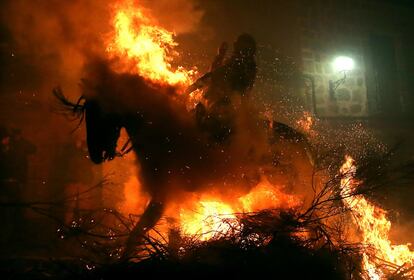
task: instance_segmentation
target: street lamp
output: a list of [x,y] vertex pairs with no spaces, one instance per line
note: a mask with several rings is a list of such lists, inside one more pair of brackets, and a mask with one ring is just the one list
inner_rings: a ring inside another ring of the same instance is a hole
[[334,98],[336,89],[345,82],[347,76],[346,75],[348,71],[352,71],[354,69],[355,65],[354,61],[352,58],[345,56],[337,56],[332,63],[332,66],[335,73],[343,73],[343,77],[335,81],[331,80],[329,82],[329,90],[330,96],[333,100]]

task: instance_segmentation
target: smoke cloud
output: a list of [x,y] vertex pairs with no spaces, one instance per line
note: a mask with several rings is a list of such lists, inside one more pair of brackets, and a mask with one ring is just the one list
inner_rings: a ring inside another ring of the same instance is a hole
[[[112,28],[110,20],[112,15],[112,9],[116,3],[123,2],[118,0],[110,1],[85,0],[63,1],[55,0],[45,1],[37,0],[31,1],[18,0],[5,2],[2,14],[3,23],[10,31],[15,49],[18,54],[27,58],[29,64],[36,68],[42,77],[40,82],[44,90],[42,95],[46,96],[50,94],[50,88],[59,83],[71,92],[78,92],[78,82],[82,76],[83,65],[91,55],[102,55],[105,51],[105,41]],[[146,8],[150,14],[154,18],[164,27],[179,34],[195,31],[199,22],[202,18],[203,12],[197,8],[196,2],[191,0],[159,1],[132,1]]]
[[156,1],[146,0],[141,1],[142,5],[150,10],[151,15],[159,21],[160,25],[166,29],[174,32],[177,34],[181,34],[186,33],[195,32],[199,26],[199,24],[204,14],[203,10],[197,5],[197,1],[193,0],[177,0],[173,1],[167,0],[158,0]]

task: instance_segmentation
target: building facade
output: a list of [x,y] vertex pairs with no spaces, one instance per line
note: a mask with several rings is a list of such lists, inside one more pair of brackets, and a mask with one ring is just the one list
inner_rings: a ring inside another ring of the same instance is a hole
[[[303,74],[313,79],[313,84],[306,83],[305,92],[316,114],[321,117],[384,117],[409,115],[413,108],[413,86],[414,68],[412,64],[414,57],[411,51],[414,47],[413,20],[412,14],[414,6],[408,2],[394,1],[352,0],[345,1],[325,0],[315,0],[311,1],[299,0],[300,5],[299,12],[301,52],[301,62]],[[343,73],[336,72],[331,65],[336,56],[346,56],[352,58],[355,64],[354,70],[348,71],[345,81],[333,92],[329,90],[329,83],[337,81],[343,77]]]

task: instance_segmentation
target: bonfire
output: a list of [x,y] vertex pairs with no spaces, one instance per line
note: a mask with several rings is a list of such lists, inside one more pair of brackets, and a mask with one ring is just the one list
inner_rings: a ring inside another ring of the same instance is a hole
[[[134,260],[143,271],[149,262],[166,260],[165,264],[190,262],[189,267],[196,266],[193,259],[205,252],[213,253],[218,243],[225,248],[235,250],[242,256],[260,250],[272,252],[285,240],[294,248],[305,248],[317,255],[326,250],[337,255],[338,259],[347,260],[348,265],[330,264],[339,271],[352,270],[351,275],[373,280],[383,279],[391,276],[414,277],[410,269],[414,260],[414,254],[407,245],[392,245],[388,235],[391,225],[384,210],[370,202],[359,190],[364,183],[356,177],[357,171],[356,164],[351,156],[346,156],[346,161],[336,173],[325,172],[318,177],[328,180],[314,180],[317,172],[316,163],[311,161],[313,167],[312,176],[307,177],[303,167],[300,175],[305,178],[312,178],[311,199],[304,192],[298,193],[292,188],[272,177],[272,173],[258,172],[259,178],[246,190],[241,191],[236,179],[232,182],[224,180],[225,187],[233,190],[224,195],[215,187],[201,188],[189,193],[182,193],[174,186],[174,195],[180,199],[157,200],[158,192],[145,193],[145,187],[139,172],[125,183],[126,199],[120,212],[109,210],[127,232],[111,230],[111,239],[121,241],[110,255],[123,261]],[[209,73],[196,80],[196,67],[189,69],[174,64],[174,60],[179,54],[175,50],[174,34],[158,25],[146,12],[130,0],[114,6],[113,17],[113,31],[108,37],[106,50],[108,58],[115,61],[102,74],[114,83],[125,83],[146,93],[137,95],[138,101],[133,101],[134,95],[123,95],[121,87],[113,87],[112,91],[118,91],[119,98],[128,98],[133,107],[148,94],[170,96],[178,102],[172,102],[169,96],[165,102],[177,107],[167,114],[178,114],[176,108],[182,111],[194,109],[194,92],[202,96],[209,79],[214,79],[215,72]],[[278,124],[270,120],[269,127],[278,133],[280,138],[289,138],[287,133],[280,133],[284,129],[295,134],[294,141],[302,143],[305,136]],[[309,113],[298,123],[310,136],[314,120]],[[104,148],[103,158],[91,157],[98,162],[115,157],[115,152]],[[86,103],[72,106],[75,113],[81,106],[86,112],[86,120],[88,125],[88,104],[90,97],[86,96]],[[132,146],[141,144],[134,139],[134,130],[126,127]],[[190,174],[196,170],[190,163],[179,169]],[[141,115],[152,115],[137,105],[135,109]],[[137,150],[136,161],[140,156],[151,157],[151,153],[141,152]],[[55,91],[56,96],[71,106],[60,91]],[[250,164],[247,169],[260,168],[258,164]],[[111,94],[109,89],[103,93],[94,93],[95,98],[101,94]],[[126,235],[128,240],[126,245],[121,244]],[[143,81],[133,82],[134,77],[139,77]],[[313,153],[309,145],[305,153]],[[227,260],[215,260],[230,265]],[[283,157],[292,150],[284,150]],[[207,153],[199,157],[213,157]],[[286,172],[291,179],[294,173]],[[168,184],[174,184],[174,179],[170,179]],[[123,103],[113,112],[118,112]],[[171,169],[168,174],[178,171]],[[156,99],[151,104],[156,107]],[[353,222],[347,226],[346,220]],[[126,149],[126,143],[121,152]]]
[[[113,7],[112,25],[114,29],[106,36],[105,57],[90,63],[87,76],[83,82],[83,95],[76,104],[67,100],[59,88],[53,92],[70,112],[86,121],[90,159],[98,164],[119,157],[133,156],[132,176],[123,185],[125,198],[118,209],[96,209],[69,224],[62,224],[57,233],[63,239],[76,238],[87,252],[83,268],[72,270],[77,277],[114,278],[121,273],[136,277],[141,273],[151,273],[154,277],[164,273],[191,275],[195,274],[218,275],[225,270],[240,278],[261,274],[289,275],[290,279],[306,279],[309,275],[321,279],[414,279],[414,253],[409,244],[395,245],[389,238],[391,223],[384,209],[370,202],[365,181],[358,177],[357,163],[349,154],[333,171],[323,167],[306,136],[313,135],[312,127],[316,119],[308,113],[298,125],[303,128],[303,133],[261,115],[251,106],[244,95],[237,97],[234,126],[226,127],[228,134],[213,134],[205,120],[214,115],[201,112],[212,107],[215,100],[207,84],[215,79],[215,71],[200,76],[196,67],[188,69],[175,63],[178,54],[174,33],[162,27],[134,1],[121,1]],[[127,131],[121,150],[117,144],[122,128]],[[31,204],[32,209],[44,214],[42,208]],[[198,130],[200,122],[208,128]],[[204,114],[198,124],[197,114]]]

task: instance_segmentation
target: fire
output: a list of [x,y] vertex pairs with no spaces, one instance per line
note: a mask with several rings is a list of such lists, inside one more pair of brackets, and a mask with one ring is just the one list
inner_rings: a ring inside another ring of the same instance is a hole
[[341,180],[341,195],[346,206],[352,210],[354,221],[362,235],[362,242],[369,246],[363,254],[363,267],[367,272],[370,280],[383,279],[387,274],[385,263],[389,267],[401,267],[414,264],[414,252],[409,249],[410,244],[402,245],[393,245],[389,239],[389,234],[391,226],[391,222],[387,219],[386,210],[374,205],[368,201],[361,195],[352,195],[359,183],[354,177],[356,170],[355,163],[351,156],[346,156],[346,161],[341,167],[340,171],[343,176]]
[[[255,212],[267,209],[295,209],[301,206],[302,201],[298,196],[284,192],[282,186],[273,185],[264,177],[259,184],[258,184],[246,194],[242,195],[231,200],[225,200],[217,194],[203,193],[198,196],[189,194],[186,199],[171,203],[166,211],[166,217],[171,218],[177,223],[174,227],[178,226],[181,233],[186,236],[194,236],[200,240],[205,241],[218,237],[227,236],[242,229],[236,213],[246,213]],[[148,197],[140,192],[141,185],[136,176],[131,176],[124,185],[125,200],[121,205],[120,209],[127,215],[132,213],[137,214],[142,213],[148,202]],[[158,227],[157,231],[161,232],[164,236],[168,235],[169,227]]]
[[293,195],[285,193],[281,190],[280,186],[273,186],[268,180],[264,178],[260,183],[247,194],[239,198],[242,205],[242,212],[251,212],[258,211],[266,209],[290,209],[299,207],[302,203],[298,196]]
[[279,186],[272,186],[265,178],[259,184],[248,193],[240,197],[232,203],[226,203],[220,200],[220,198],[204,200],[201,200],[195,203],[196,207],[193,206],[181,208],[179,218],[183,234],[200,236],[200,240],[208,240],[214,237],[230,235],[236,230],[240,230],[241,225],[238,222],[236,213],[245,213],[254,212],[267,209],[291,209],[299,207],[301,203],[300,199],[296,196],[284,193]]
[[[174,39],[175,34],[160,26],[147,10],[138,5],[136,1],[124,0],[115,5],[112,21],[114,28],[107,43],[107,53],[112,58],[116,58],[118,70],[136,74],[154,83],[165,85],[170,85],[183,89],[191,84],[196,73],[195,69],[189,70],[181,66],[173,67],[173,62],[179,55],[175,48],[179,45]],[[181,232],[186,235],[196,235],[202,240],[207,240],[219,235],[231,234],[231,230],[240,226],[235,213],[258,211],[271,208],[293,208],[301,205],[299,198],[285,193],[278,186],[274,186],[265,179],[254,188],[248,194],[234,199],[232,203],[225,202],[219,197],[210,196],[206,199],[179,201],[180,206],[174,205],[170,207],[179,211],[166,211],[168,215],[173,215],[174,220],[178,221]],[[124,185],[125,201],[119,206],[123,212],[142,212],[149,199],[139,191],[140,183],[136,177],[131,177]],[[195,103],[201,93],[197,91],[188,97]],[[207,197],[204,193],[200,197]]]
[[184,234],[191,235],[196,235],[200,237],[200,240],[208,240],[214,237],[229,234],[234,227],[239,227],[236,216],[234,215],[235,211],[232,207],[224,203],[216,201],[200,201],[196,210],[181,209],[180,214],[181,229]]
[[[160,26],[155,19],[151,17],[147,10],[137,5],[135,1],[125,0],[118,3],[114,8],[113,25],[114,29],[107,44],[107,51],[110,57],[118,59],[120,70],[137,74],[155,83],[171,85],[181,88],[188,87],[192,82],[192,78],[197,73],[193,70],[187,70],[180,66],[175,68],[171,65],[178,54],[175,49],[178,45],[174,39],[174,34]],[[232,228],[238,226],[236,212],[245,212],[258,211],[269,208],[295,207],[299,205],[298,199],[281,191],[278,186],[273,186],[266,180],[264,180],[247,194],[234,200],[234,203],[225,203],[218,197],[194,201],[180,202],[180,207],[173,218],[179,221],[181,231],[185,234],[194,235],[199,235],[201,240],[207,240],[219,234],[227,234]],[[120,208],[126,212],[132,212],[141,211],[147,202],[147,197],[139,192],[140,183],[134,176],[124,184],[125,199]],[[198,96],[190,96],[191,100],[196,100]]]
[[179,55],[174,49],[179,45],[174,40],[174,34],[171,32],[157,25],[155,20],[145,13],[144,9],[139,7],[131,1],[122,1],[115,9],[115,14],[113,19],[114,31],[108,44],[107,50],[110,55],[121,59],[124,64],[124,68],[128,67],[132,64],[132,72],[137,74],[147,79],[157,83],[181,86],[187,86],[192,82],[192,77],[196,72],[193,70],[187,70],[180,66],[174,69],[171,64],[173,59]]

